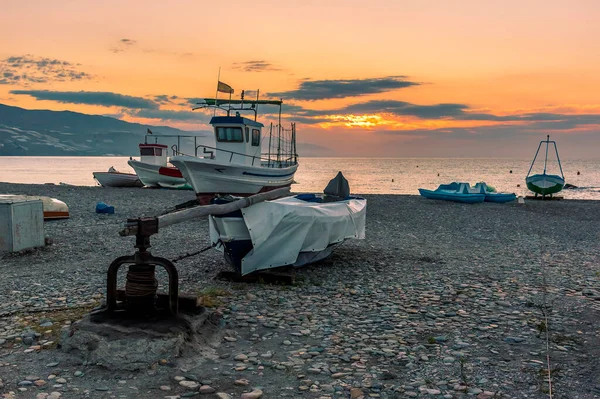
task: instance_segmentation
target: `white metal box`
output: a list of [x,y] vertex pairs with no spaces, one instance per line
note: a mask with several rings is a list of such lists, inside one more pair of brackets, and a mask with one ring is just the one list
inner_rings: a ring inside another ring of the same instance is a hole
[[13,199],[0,199],[0,250],[9,251],[17,251],[30,248],[44,246],[45,242],[43,215],[43,205],[41,200]]

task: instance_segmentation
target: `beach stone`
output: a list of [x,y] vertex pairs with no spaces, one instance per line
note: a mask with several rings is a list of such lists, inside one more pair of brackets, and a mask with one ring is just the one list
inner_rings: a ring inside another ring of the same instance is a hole
[[196,389],[201,385],[198,382],[194,381],[183,380],[179,382],[179,385],[191,390]]
[[200,387],[199,392],[202,394],[211,394],[216,392],[216,390],[210,386],[206,385],[204,385]]
[[359,388],[354,387],[356,388],[351,388],[350,393],[350,398],[353,399],[357,399],[363,397],[364,395],[363,391]]
[[510,343],[520,343],[524,341],[524,338],[518,337],[506,337],[505,340],[505,342]]
[[62,378],[57,378],[56,381],[58,384],[66,384],[67,382],[67,380],[66,379],[61,377]]
[[222,392],[217,392],[216,395],[218,399],[232,399],[232,398],[229,394]]
[[262,397],[263,395],[263,391],[259,389],[255,389],[252,391],[247,393],[243,393],[240,397],[240,399],[258,399]]

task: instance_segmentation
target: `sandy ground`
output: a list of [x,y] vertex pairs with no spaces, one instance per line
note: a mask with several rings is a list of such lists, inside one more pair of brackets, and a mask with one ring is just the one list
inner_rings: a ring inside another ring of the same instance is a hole
[[[221,313],[236,341],[224,340],[216,350],[219,360],[175,359],[139,372],[119,372],[84,362],[55,348],[59,330],[77,320],[85,311],[103,300],[106,268],[114,258],[133,253],[133,239],[117,235],[126,218],[157,215],[172,206],[194,198],[190,191],[0,184],[0,192],[52,196],[69,204],[71,219],[45,223],[51,246],[22,253],[0,255],[0,392],[22,398],[49,397],[53,391],[64,397],[123,398],[203,397],[218,397],[180,384],[176,377],[210,386],[217,392],[237,397],[258,387],[266,398],[356,398],[363,397],[400,398],[408,397],[547,398],[551,389],[554,398],[600,398],[599,338],[600,292],[599,202],[571,200],[501,204],[468,205],[430,200],[415,196],[367,195],[367,239],[343,243],[328,260],[299,270],[296,285],[236,284],[214,280],[220,270],[230,270],[216,250],[178,262],[182,291],[214,296],[214,311]],[[152,253],[170,259],[209,245],[206,218],[168,227],[152,238]],[[116,215],[96,215],[95,206],[99,200],[115,207]]]

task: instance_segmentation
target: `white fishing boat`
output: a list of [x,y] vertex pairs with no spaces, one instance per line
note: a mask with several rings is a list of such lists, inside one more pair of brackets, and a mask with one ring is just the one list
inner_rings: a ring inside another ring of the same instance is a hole
[[[192,186],[201,204],[207,204],[216,195],[224,195],[247,196],[291,185],[298,166],[296,147],[296,137],[295,124],[291,123],[291,129],[284,129],[281,124],[281,111],[282,101],[258,99],[258,93],[256,100],[244,100],[243,90],[241,100],[205,99],[199,108],[213,108],[225,111],[226,116],[213,116],[209,123],[213,126],[216,143],[215,147],[201,145],[196,148],[202,148],[202,154],[209,155],[204,157],[180,155],[172,157],[170,161],[180,170],[184,177]],[[275,127],[271,122],[267,136],[263,138],[263,124],[256,121],[258,105],[279,105],[279,122]],[[254,120],[239,115],[244,111],[254,112]],[[266,145],[268,140],[268,153],[262,153],[263,140]]]
[[143,185],[137,175],[135,174],[119,172],[111,166],[107,172],[93,172],[94,179],[103,187],[142,187]]
[[[548,194],[551,198],[552,195],[561,191],[565,184],[564,176],[555,140],[550,142],[548,134],[546,141],[541,141],[539,145],[529,170],[526,179],[526,184],[529,190],[535,193],[535,196],[541,195],[544,197]],[[560,174],[561,175],[547,174],[548,152],[551,143],[554,147]],[[539,174],[530,175],[540,150],[544,143],[546,146],[545,151],[544,168],[543,173]]]
[[180,188],[186,185],[187,183],[180,170],[173,166],[168,166],[168,149],[167,145],[155,143],[147,143],[147,139],[145,143],[139,144],[140,154],[140,161],[131,159],[127,162],[135,171],[143,185],[149,187],[157,187]]
[[[337,177],[329,183],[323,194],[302,194],[258,203],[234,212],[222,215],[211,215],[209,219],[210,237],[215,248],[223,252],[226,261],[232,265],[238,274],[245,275],[256,271],[285,266],[302,266],[323,260],[330,255],[335,247],[350,238],[365,239],[366,199],[350,196],[348,184],[340,172]],[[212,203],[222,204],[235,199],[217,198]]]

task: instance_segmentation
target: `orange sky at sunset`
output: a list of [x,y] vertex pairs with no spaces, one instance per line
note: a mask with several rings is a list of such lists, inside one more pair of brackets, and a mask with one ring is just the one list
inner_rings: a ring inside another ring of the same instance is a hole
[[0,103],[31,109],[67,110],[106,115],[152,125],[166,125],[189,130],[208,130],[209,115],[190,111],[195,98],[214,97],[219,67],[222,80],[234,88],[236,98],[241,90],[260,90],[261,98],[284,98],[287,119],[298,123],[298,141],[329,148],[334,155],[367,156],[475,156],[530,157],[547,133],[559,142],[564,158],[600,158],[600,48],[600,2],[589,0],[553,1],[427,1],[380,0],[364,1],[196,1],[3,1],[0,21]]

